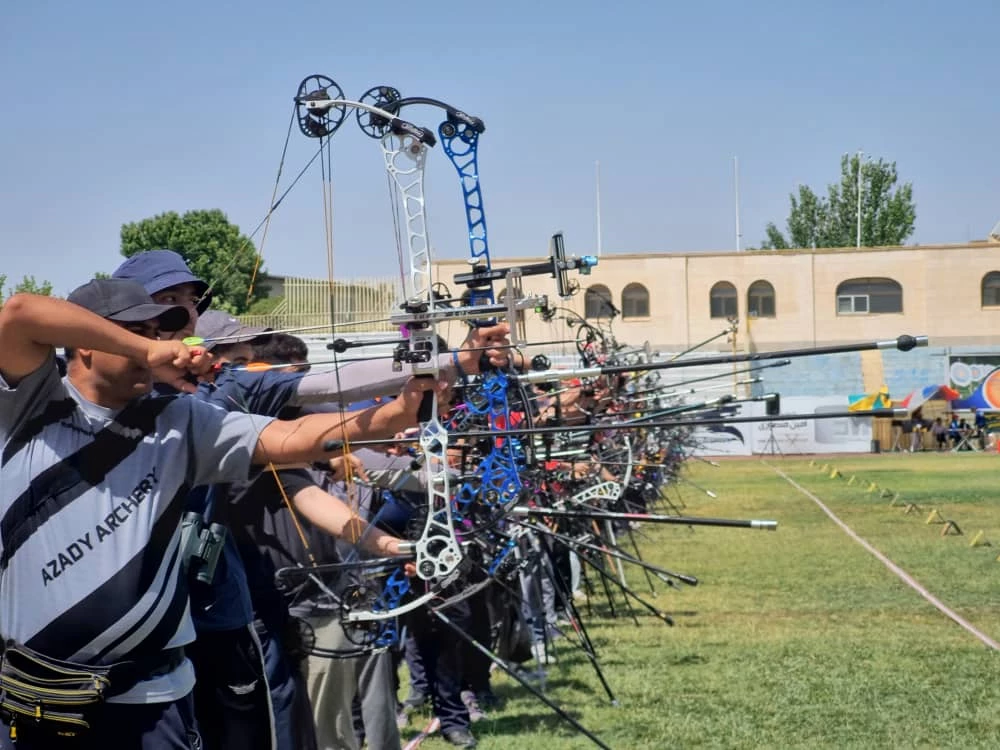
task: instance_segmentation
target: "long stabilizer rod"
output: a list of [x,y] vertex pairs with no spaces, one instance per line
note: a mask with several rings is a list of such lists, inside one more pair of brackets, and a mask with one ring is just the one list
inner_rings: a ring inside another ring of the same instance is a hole
[[540,507],[514,506],[510,512],[515,515],[526,516],[546,516],[556,518],[580,518],[602,520],[620,520],[698,526],[709,526],[735,528],[746,528],[773,531],[777,530],[778,522],[771,520],[749,520],[693,517],[606,511],[577,511]]
[[528,383],[545,382],[553,379],[595,377],[641,371],[672,369],[682,367],[702,366],[822,355],[876,350],[897,349],[903,352],[928,345],[928,336],[918,336],[902,335],[896,339],[820,347],[782,350],[778,351],[723,355],[649,363],[580,368],[569,370],[551,370],[525,373],[517,376],[519,381]]

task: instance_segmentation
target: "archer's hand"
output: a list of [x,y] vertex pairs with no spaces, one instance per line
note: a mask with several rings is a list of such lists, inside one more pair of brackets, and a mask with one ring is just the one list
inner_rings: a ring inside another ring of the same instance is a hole
[[392,413],[394,420],[399,426],[399,431],[418,424],[420,407],[427,392],[437,392],[440,400],[449,387],[447,380],[441,377],[436,379],[428,377],[411,377],[406,383],[400,393],[399,397],[384,407]]
[[507,367],[510,357],[509,340],[510,329],[508,324],[503,323],[488,327],[473,328],[470,332],[457,356],[460,364],[465,373],[470,375],[478,374],[480,370],[479,365],[481,356],[484,352],[491,365],[495,367]]
[[366,481],[368,478],[365,472],[365,468],[362,460],[354,454],[343,455],[330,459],[329,463],[329,469],[332,479],[337,482],[344,481],[348,475],[354,476]]
[[169,367],[179,371],[186,371],[192,360],[193,353],[191,349],[179,341],[148,339],[144,364],[152,370],[165,367]]
[[184,392],[193,392],[197,389],[185,379],[192,362],[193,356],[190,348],[179,341],[165,340],[149,340],[147,346],[145,364],[151,371],[155,382],[164,383]]
[[168,384],[179,390],[190,393],[196,391],[196,387],[185,378],[190,373],[201,376],[211,368],[212,358],[204,349],[188,347],[180,341],[170,340],[150,340],[148,343],[145,363],[152,372],[155,381]]

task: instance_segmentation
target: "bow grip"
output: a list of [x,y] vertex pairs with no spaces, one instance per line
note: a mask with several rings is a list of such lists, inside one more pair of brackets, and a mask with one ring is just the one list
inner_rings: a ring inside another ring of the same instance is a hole
[[[434,417],[434,406],[435,394],[433,390],[423,392],[421,402],[418,411],[418,423],[426,423],[432,421]],[[435,379],[435,376],[430,374],[420,374],[413,376],[416,378],[426,378]]]

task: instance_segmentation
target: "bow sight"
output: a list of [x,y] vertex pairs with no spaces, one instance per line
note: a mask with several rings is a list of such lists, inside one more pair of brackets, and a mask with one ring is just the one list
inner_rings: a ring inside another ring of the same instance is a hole
[[555,278],[558,296],[563,299],[569,299],[580,287],[569,280],[568,274],[569,270],[577,270],[584,275],[589,275],[598,262],[596,256],[588,256],[567,258],[562,233],[558,232],[550,239],[550,257],[548,261],[513,267],[490,269],[478,262],[473,262],[472,272],[454,275],[454,283],[465,285],[473,290],[498,280],[519,276],[550,275]]

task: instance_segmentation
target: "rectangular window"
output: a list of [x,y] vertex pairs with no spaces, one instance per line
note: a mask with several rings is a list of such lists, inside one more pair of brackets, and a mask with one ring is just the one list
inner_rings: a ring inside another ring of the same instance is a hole
[[749,301],[749,315],[756,317],[775,317],[774,296],[761,296],[759,297],[751,297]]
[[649,307],[647,299],[635,299],[627,298],[623,300],[623,308],[622,313],[625,318],[649,317]]
[[864,314],[869,312],[869,295],[842,295],[837,297],[837,310],[838,314]]
[[711,318],[723,318],[736,317],[737,313],[737,299],[734,297],[713,297],[711,300]]

